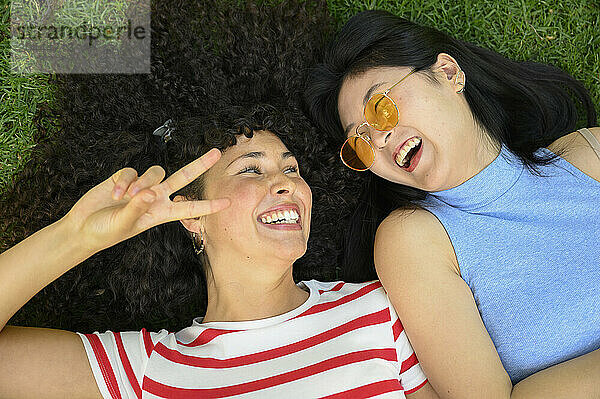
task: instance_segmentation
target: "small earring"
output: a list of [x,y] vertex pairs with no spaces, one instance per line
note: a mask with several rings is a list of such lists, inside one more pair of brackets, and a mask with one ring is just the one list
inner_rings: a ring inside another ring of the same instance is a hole
[[[455,92],[458,94],[459,94],[463,93],[465,88],[466,78],[464,71],[460,70],[456,73],[454,84],[456,85],[460,85],[461,87],[462,88]],[[458,79],[459,75],[462,71],[463,76],[463,80],[462,82],[458,82]]]
[[202,253],[204,249],[204,244],[203,240],[202,231],[200,231],[200,247],[198,250],[196,247],[196,234],[194,231],[192,234],[193,240],[193,247],[196,254],[198,255]]

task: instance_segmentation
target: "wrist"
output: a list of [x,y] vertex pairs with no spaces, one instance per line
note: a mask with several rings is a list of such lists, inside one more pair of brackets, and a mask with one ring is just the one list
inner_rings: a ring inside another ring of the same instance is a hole
[[78,237],[77,232],[67,218],[63,218],[34,233],[0,255],[0,326],[5,325],[13,315],[38,292],[56,279],[94,254]]
[[101,250],[95,248],[85,240],[85,236],[81,231],[80,226],[71,219],[68,213],[66,215],[51,225],[50,225],[59,239],[65,246],[64,250],[71,254],[76,258],[81,258],[86,259],[91,256],[100,251]]

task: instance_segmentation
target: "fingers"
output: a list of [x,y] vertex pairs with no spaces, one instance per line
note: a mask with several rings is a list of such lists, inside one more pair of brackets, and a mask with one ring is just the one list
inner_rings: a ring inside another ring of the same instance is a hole
[[179,220],[193,218],[215,213],[227,208],[231,205],[231,201],[227,198],[222,199],[191,201],[180,201],[172,204],[171,220]]
[[121,227],[127,230],[131,229],[131,226],[134,226],[139,218],[151,207],[153,202],[156,198],[156,194],[151,190],[147,189],[140,192],[131,199],[124,207],[119,210],[118,217],[119,223]]
[[221,155],[220,150],[213,148],[201,157],[182,168],[167,178],[160,186],[165,185],[169,194],[173,193],[184,187],[193,181],[217,162]]
[[[139,191],[157,184],[163,180],[166,174],[163,168],[157,165],[153,165],[139,178],[135,169],[129,167],[121,169],[112,176],[112,181],[115,183],[112,191],[112,199],[119,200],[127,193],[131,197],[135,196]],[[193,181],[217,162],[221,155],[219,149],[213,148],[201,157],[182,168],[176,172],[159,185],[165,187],[170,194],[184,187]]]
[[140,191],[146,188],[148,188],[161,182],[164,178],[166,174],[165,170],[161,166],[157,165],[153,165],[140,177],[134,182],[130,186],[126,193],[131,197],[133,197]]
[[118,170],[112,177],[112,180],[115,184],[112,191],[112,198],[115,200],[119,200],[126,191],[129,186],[131,182],[138,178],[137,171],[132,168],[129,167]]
[[112,177],[113,182],[115,184],[112,191],[112,198],[117,201],[127,194],[132,198],[138,192],[144,189],[160,183],[164,178],[166,173],[163,168],[158,165],[153,165],[139,178],[136,170],[132,168],[124,168],[116,172]]

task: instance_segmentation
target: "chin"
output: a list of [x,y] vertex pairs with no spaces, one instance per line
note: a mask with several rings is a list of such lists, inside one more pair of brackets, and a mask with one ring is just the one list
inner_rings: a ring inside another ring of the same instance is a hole
[[298,244],[294,245],[293,241],[282,245],[277,246],[274,255],[279,258],[288,260],[292,263],[303,256],[306,253],[307,247],[306,243]]

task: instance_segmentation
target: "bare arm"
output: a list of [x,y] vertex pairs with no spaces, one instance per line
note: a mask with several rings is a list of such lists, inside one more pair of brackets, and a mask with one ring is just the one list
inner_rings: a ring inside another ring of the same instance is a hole
[[439,397],[433,388],[430,383],[428,383],[425,385],[417,391],[413,393],[406,395],[406,399],[438,399]]
[[[378,274],[404,326],[422,367],[432,386],[441,398],[542,398],[544,392],[552,392],[552,398],[560,398],[561,391],[569,394],[565,398],[591,398],[590,393],[599,394],[600,363],[593,363],[600,355],[593,353],[583,356],[569,365],[565,362],[538,373],[520,382],[514,390],[491,339],[480,317],[475,301],[469,288],[459,275],[458,266],[450,240],[437,218],[427,211],[419,210],[409,214],[393,214],[384,221],[378,229],[375,245],[375,262]],[[571,375],[578,375],[580,379],[572,379]]]
[[62,218],[62,219],[38,231],[0,255],[0,331],[17,311],[43,288],[75,266],[94,254],[80,246],[80,242]]
[[[34,328],[7,326],[8,320],[26,303],[43,288],[74,267],[100,250],[85,245],[79,226],[68,215],[33,234],[0,255],[0,398],[63,398],[67,397],[90,398],[102,398],[96,383],[81,339],[73,332],[41,328]],[[98,186],[89,192],[97,193]]]
[[[160,166],[154,166],[138,179],[136,170],[125,167],[86,193],[63,218],[33,234],[0,255],[0,398],[100,398],[101,394],[97,386],[81,338],[72,332],[49,329],[5,326],[9,319],[28,301],[44,287],[95,253],[136,235],[149,228],[165,222],[196,217],[216,212],[229,206],[229,200],[213,200],[172,202],[169,196],[195,179],[217,161],[221,155],[217,151],[211,151],[178,171],[160,184],[166,173]],[[123,194],[117,195],[114,191],[116,187],[123,187]],[[150,202],[143,200],[148,194],[152,197]]]
[[103,398],[98,388],[81,339],[73,332],[43,328],[21,327],[7,325],[0,333],[0,397],[8,399],[67,398]]
[[584,355],[570,360],[541,371],[523,380],[514,386],[513,392],[511,398],[543,399],[548,398],[600,398],[600,349],[599,349]]
[[0,398],[62,398],[67,397],[90,398],[101,398],[81,340],[75,333],[49,329],[5,326],[6,322],[32,297],[44,287],[67,271],[93,254],[82,248],[62,219],[30,236],[15,246],[0,255],[0,326],[3,327],[0,332]]

